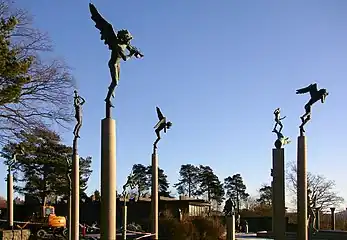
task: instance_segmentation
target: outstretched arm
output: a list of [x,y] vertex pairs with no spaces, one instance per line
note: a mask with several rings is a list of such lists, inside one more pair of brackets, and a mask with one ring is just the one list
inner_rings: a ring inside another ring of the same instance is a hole
[[283,117],[279,119],[282,120],[286,118],[286,116]]
[[127,46],[127,50],[129,51],[129,55],[127,56],[135,56],[137,58],[141,58],[145,56],[136,48],[136,47],[129,44]]
[[83,105],[85,103],[85,99],[84,98],[80,96],[81,101],[80,104],[81,105]]
[[132,57],[132,55],[128,54],[130,55],[124,55],[126,54],[122,51],[120,51],[119,54],[124,61],[126,61]]

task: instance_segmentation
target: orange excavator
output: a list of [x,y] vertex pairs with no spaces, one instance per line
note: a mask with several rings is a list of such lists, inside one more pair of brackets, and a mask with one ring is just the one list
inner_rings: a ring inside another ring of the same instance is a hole
[[41,215],[37,216],[38,215],[34,216],[30,223],[29,221],[27,227],[31,229],[34,233],[37,233],[35,235],[40,238],[44,238],[48,235],[61,235],[66,236],[67,234],[66,222],[66,218],[62,216],[56,216],[55,212],[55,208],[53,206],[45,205],[42,207],[42,211]]

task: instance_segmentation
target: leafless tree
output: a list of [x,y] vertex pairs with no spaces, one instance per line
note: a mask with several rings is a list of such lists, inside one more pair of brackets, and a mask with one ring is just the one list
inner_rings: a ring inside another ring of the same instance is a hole
[[[334,189],[336,184],[333,180],[329,180],[322,175],[318,175],[308,172],[307,175],[307,184],[310,191],[310,199],[313,199],[313,196],[316,196],[316,207],[320,207],[323,211],[328,209],[330,207],[336,207],[343,203],[344,199],[338,195],[338,194]],[[297,168],[295,162],[291,162],[288,164],[286,177],[287,181],[287,186],[290,191],[293,195],[294,200],[296,203],[297,185]]]
[[[18,102],[11,102],[0,105],[0,143],[6,143],[9,139],[13,139],[18,131],[22,130],[29,131],[34,128],[42,126],[50,127],[53,123],[66,128],[69,127],[68,123],[73,120],[72,101],[72,95],[74,83],[70,70],[63,61],[56,59],[48,59],[52,50],[52,46],[46,33],[32,27],[32,19],[29,13],[24,10],[15,7],[10,0],[0,0],[0,18],[7,19],[11,16],[15,16],[19,22],[15,29],[11,35],[11,48],[17,50],[19,59],[31,56],[34,60],[28,72],[31,80],[23,86]],[[42,57],[45,52],[45,58]]]

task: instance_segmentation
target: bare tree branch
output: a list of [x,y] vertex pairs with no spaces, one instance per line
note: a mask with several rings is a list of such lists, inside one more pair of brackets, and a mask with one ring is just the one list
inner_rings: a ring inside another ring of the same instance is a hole
[[[338,193],[334,190],[336,185],[334,181],[326,179],[323,175],[316,175],[312,173],[308,172],[307,175],[307,184],[310,191],[310,199],[313,199],[313,196],[316,196],[316,206],[321,208],[322,210],[326,210],[330,207],[336,207],[343,203],[344,199],[338,195]],[[296,203],[297,185],[297,166],[293,161],[288,164],[286,177],[287,181],[287,186],[290,191],[293,195],[294,200]]]
[[[67,129],[69,122],[73,121],[72,108],[72,93],[74,85],[74,81],[69,69],[63,61],[56,60],[48,61],[42,59],[42,52],[52,51],[52,45],[46,33],[32,27],[32,19],[28,12],[24,10],[15,8],[10,0],[0,0],[0,17],[8,20],[11,16],[15,16],[19,23],[11,34],[11,48],[17,52],[17,60],[24,59],[31,56],[34,60],[27,73],[30,79],[23,87],[18,101],[7,103],[0,105],[0,143],[3,144],[15,138],[17,132],[21,130],[29,131],[38,127],[49,127],[54,123]],[[2,79],[0,75],[0,84],[4,83],[7,79]]]

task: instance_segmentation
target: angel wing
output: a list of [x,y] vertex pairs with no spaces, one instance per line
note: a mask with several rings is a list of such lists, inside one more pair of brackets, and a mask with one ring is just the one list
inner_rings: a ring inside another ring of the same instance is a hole
[[104,19],[93,4],[89,2],[89,7],[91,15],[91,19],[96,23],[95,27],[100,30],[101,38],[101,40],[104,40],[104,44],[108,46],[110,50],[114,49],[114,45],[118,43],[118,39],[116,34],[111,24]]
[[315,83],[313,84],[311,84],[308,86],[307,87],[296,90],[296,94],[302,94],[310,92],[310,93],[315,92],[317,92],[318,91],[317,86],[317,84]]
[[162,120],[164,117],[159,107],[156,107],[156,109],[159,120]]
[[161,109],[160,111],[159,107],[156,107],[156,109],[159,121],[154,127],[155,128],[157,128],[161,123],[166,121],[166,120],[162,113],[161,114]]

